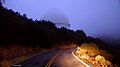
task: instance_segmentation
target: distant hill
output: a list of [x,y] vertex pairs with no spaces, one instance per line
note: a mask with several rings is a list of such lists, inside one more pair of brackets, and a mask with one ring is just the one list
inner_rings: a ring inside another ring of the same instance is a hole
[[120,48],[120,39],[118,37],[117,39],[114,37],[101,36],[99,38],[105,42],[110,46],[116,48]]

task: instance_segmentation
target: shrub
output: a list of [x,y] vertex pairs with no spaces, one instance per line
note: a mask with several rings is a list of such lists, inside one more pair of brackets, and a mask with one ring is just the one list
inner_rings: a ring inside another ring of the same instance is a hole
[[1,62],[0,65],[2,67],[10,67],[11,63],[10,61],[6,60],[5,60]]
[[99,55],[98,54],[95,58],[96,61],[104,63],[105,62],[105,58],[103,56]]
[[83,43],[80,47],[77,47],[77,50],[76,55],[77,55],[81,58],[83,58],[89,61],[94,64],[95,64],[99,67],[99,66],[102,67],[100,66],[105,67],[103,66],[113,67],[112,63],[110,61],[112,57],[113,56],[108,53],[106,53],[108,52],[100,49],[99,48],[96,44],[92,43],[88,44],[87,43]]
[[79,51],[84,54],[84,53],[89,55],[90,56],[94,57],[95,56],[98,54],[99,54],[99,50],[96,44],[92,43],[89,44],[83,43],[80,47]]

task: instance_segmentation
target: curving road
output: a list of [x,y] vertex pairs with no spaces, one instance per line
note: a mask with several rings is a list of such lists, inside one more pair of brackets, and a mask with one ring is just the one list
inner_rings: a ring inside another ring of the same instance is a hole
[[12,67],[87,67],[83,64],[77,59],[72,55],[72,52],[76,49],[62,49],[64,50],[60,49],[56,49],[58,50],[51,50],[44,52],[41,53],[27,59],[19,63],[13,65]]

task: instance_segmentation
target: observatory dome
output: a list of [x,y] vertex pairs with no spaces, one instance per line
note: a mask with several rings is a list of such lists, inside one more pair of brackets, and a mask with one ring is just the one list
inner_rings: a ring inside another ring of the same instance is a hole
[[53,22],[58,28],[65,27],[66,28],[70,28],[70,26],[69,21],[67,17],[61,10],[57,9],[50,9],[52,10],[48,10],[46,14],[44,15],[43,19],[49,21]]

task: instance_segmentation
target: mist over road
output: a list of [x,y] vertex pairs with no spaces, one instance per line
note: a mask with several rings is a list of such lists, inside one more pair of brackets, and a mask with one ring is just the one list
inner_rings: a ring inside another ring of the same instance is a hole
[[65,50],[60,54],[59,54],[58,58],[57,56],[56,58],[52,64],[51,63],[51,67],[87,67],[81,63],[72,55],[72,51],[76,50],[74,49],[67,49]]
[[76,50],[74,49],[57,49],[55,50],[51,50],[43,52],[37,55],[27,59],[19,63],[13,65],[12,67],[87,67],[81,63],[72,55],[72,51]]

